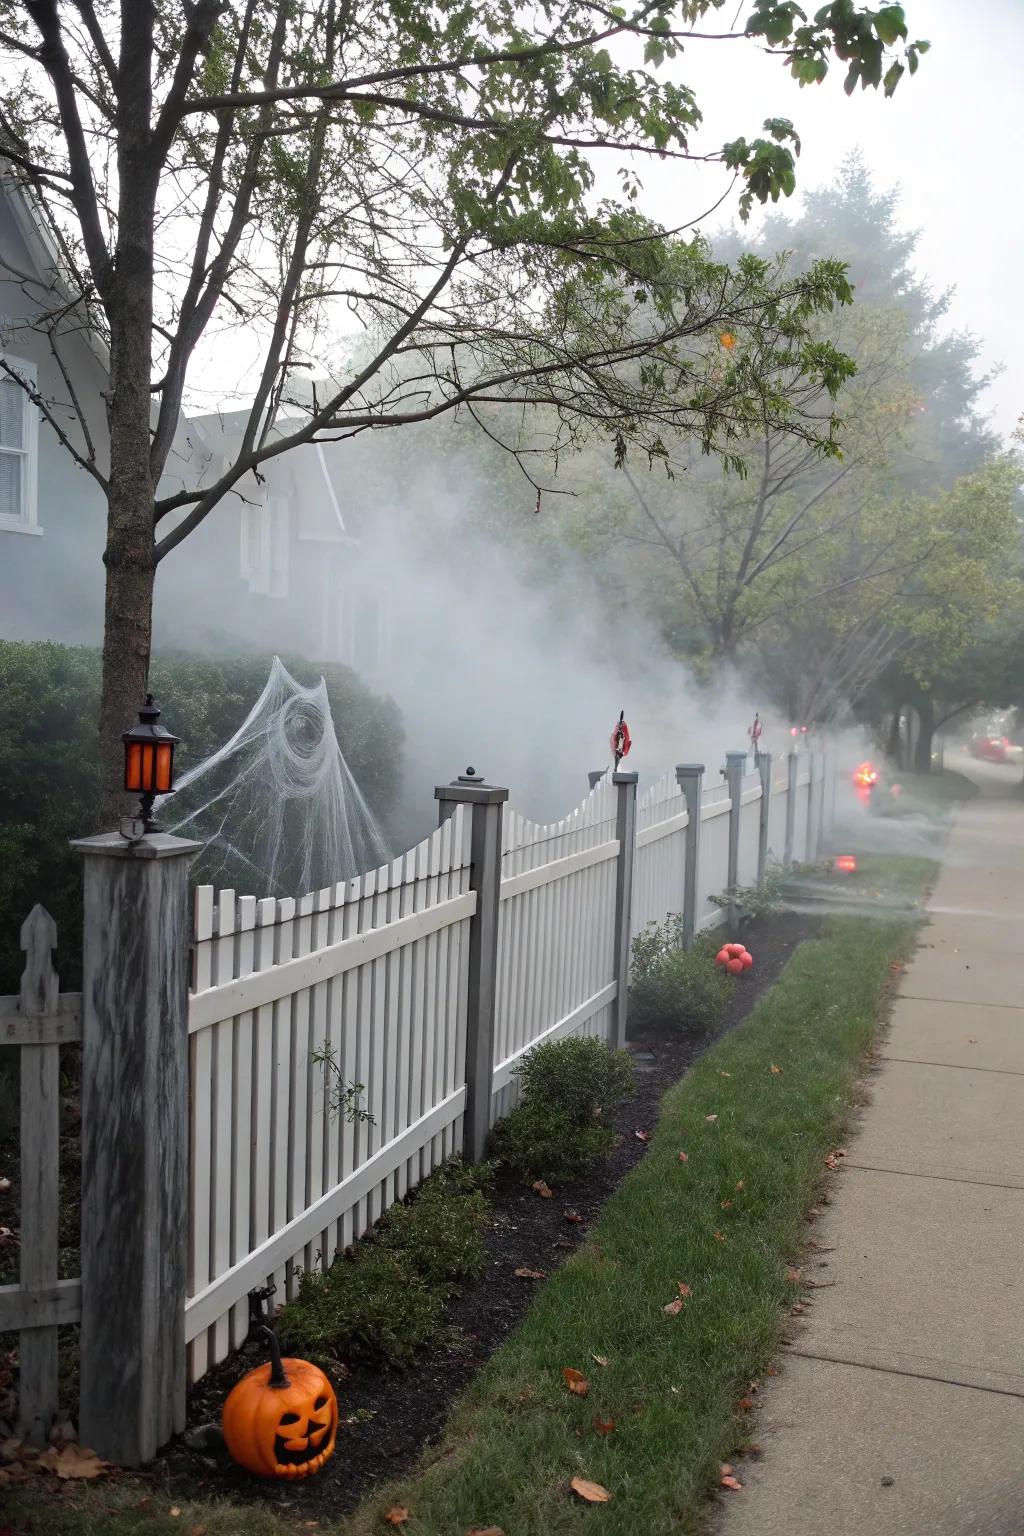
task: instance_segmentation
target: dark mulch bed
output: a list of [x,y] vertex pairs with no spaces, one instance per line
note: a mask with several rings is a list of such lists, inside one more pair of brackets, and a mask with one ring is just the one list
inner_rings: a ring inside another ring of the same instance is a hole
[[[440,1431],[453,1398],[513,1330],[529,1306],[538,1282],[515,1278],[517,1267],[553,1271],[586,1239],[588,1229],[617,1185],[645,1154],[645,1143],[633,1133],[654,1127],[661,1097],[708,1047],[747,1015],[760,994],[774,983],[797,944],[818,930],[819,919],[788,913],[758,924],[747,939],[757,963],[741,980],[722,1026],[711,1036],[630,1041],[637,1068],[637,1093],[619,1118],[620,1143],[610,1159],[587,1178],[558,1190],[550,1201],[507,1177],[496,1181],[486,1239],[490,1262],[481,1277],[464,1285],[447,1307],[445,1338],[424,1350],[411,1370],[356,1368],[349,1375],[332,1371],[342,1422],[337,1451],[320,1475],[291,1485],[251,1478],[217,1449],[195,1450],[179,1439],[146,1472],[173,1496],[263,1501],[304,1518],[336,1516],[353,1506],[376,1482],[402,1473]],[[205,1376],[190,1396],[189,1423],[194,1428],[217,1420],[226,1394],[240,1375],[266,1358],[258,1347],[249,1346]],[[566,1209],[579,1213],[579,1224],[566,1221]]]

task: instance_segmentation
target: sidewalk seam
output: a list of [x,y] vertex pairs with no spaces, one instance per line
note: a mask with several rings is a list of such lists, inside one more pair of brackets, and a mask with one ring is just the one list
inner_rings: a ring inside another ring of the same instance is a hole
[[918,1058],[903,1058],[881,1054],[877,1054],[875,1059],[900,1063],[945,1068],[952,1070],[972,1072],[983,1072],[996,1075],[1024,1076],[1024,1071],[1013,1069],[1005,1069],[981,1067],[972,1065],[936,1061]]
[[949,1377],[876,1365],[843,1357],[817,1354],[794,1347],[789,1347],[784,1351],[783,1358],[796,1357],[821,1363],[845,1366],[851,1368],[871,1371],[879,1374],[896,1376],[948,1385],[972,1391],[1024,1400],[1024,1385],[1020,1391],[990,1386],[983,1386]]
[[1024,1193],[1024,1184],[1006,1184],[995,1182],[979,1177],[970,1178],[897,1168],[863,1164],[848,1159],[843,1163],[843,1168],[877,1172],[883,1174],[956,1183],[963,1186],[999,1189],[1013,1192]]

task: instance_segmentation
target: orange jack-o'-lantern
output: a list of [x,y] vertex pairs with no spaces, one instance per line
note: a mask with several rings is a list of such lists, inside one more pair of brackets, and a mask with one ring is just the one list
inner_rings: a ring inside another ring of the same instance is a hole
[[308,1476],[318,1471],[334,1452],[338,1425],[338,1406],[330,1381],[319,1368],[307,1361],[281,1357],[276,1335],[265,1325],[261,1325],[272,1354],[271,1361],[251,1371],[236,1384],[225,1402],[222,1419],[225,1442],[234,1461],[259,1476],[292,1479]]

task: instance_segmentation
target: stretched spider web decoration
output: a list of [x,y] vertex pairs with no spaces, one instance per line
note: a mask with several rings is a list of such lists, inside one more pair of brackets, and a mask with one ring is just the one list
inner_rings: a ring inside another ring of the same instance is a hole
[[311,688],[298,683],[275,655],[265,688],[240,727],[220,749],[181,776],[174,795],[162,800],[168,830],[204,843],[198,871],[203,880],[272,896],[301,895],[382,865],[389,857],[382,831],[347,763],[338,743],[324,679]]

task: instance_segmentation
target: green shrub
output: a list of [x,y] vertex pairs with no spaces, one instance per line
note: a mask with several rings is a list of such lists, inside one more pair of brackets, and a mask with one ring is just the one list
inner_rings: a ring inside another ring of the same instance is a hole
[[[66,991],[80,985],[81,945],[81,861],[69,848],[69,840],[96,831],[98,772],[99,651],[55,644],[0,641],[0,992],[16,991],[23,964],[18,942],[21,922],[36,902],[42,903],[57,921],[59,938],[58,965]],[[181,654],[154,657],[150,684],[164,711],[164,721],[182,740],[177,759],[182,770],[210,755],[236,731],[261,692],[269,673],[270,656],[211,658]],[[375,813],[385,822],[396,804],[400,786],[402,734],[395,704],[372,693],[349,668],[282,658],[298,680],[309,683],[325,675],[339,741],[354,774]],[[238,889],[252,889],[252,874],[238,874]],[[202,862],[194,866],[193,879],[203,880]]]
[[301,1357],[351,1359],[408,1364],[419,1347],[437,1331],[447,1291],[418,1272],[407,1252],[390,1250],[370,1240],[356,1248],[354,1255],[339,1257],[326,1273],[304,1272],[299,1279],[298,1295],[280,1311],[274,1323],[284,1352]]
[[707,1031],[720,1022],[732,994],[732,977],[713,963],[718,942],[702,935],[688,952],[679,946],[680,920],[674,916],[661,925],[649,924],[633,941],[629,994],[629,1022],[634,1032],[656,1029],[676,1030],[686,1028]]
[[488,1211],[487,1191],[493,1172],[487,1165],[475,1167],[455,1158],[432,1174],[407,1201],[394,1204],[381,1219],[373,1234],[336,1259],[326,1273],[310,1272],[300,1275],[298,1295],[282,1309],[275,1324],[283,1347],[290,1352],[326,1357],[408,1364],[418,1348],[438,1332],[444,1303],[452,1292],[456,1279],[481,1272],[487,1257],[481,1234]]
[[634,1090],[633,1069],[625,1052],[612,1052],[601,1040],[573,1035],[560,1041],[544,1043],[526,1054],[516,1072],[522,1083],[522,1102],[494,1129],[493,1144],[496,1157],[525,1178],[560,1182],[580,1175],[597,1159],[608,1154],[617,1139],[610,1123],[617,1109]]
[[776,915],[783,909],[787,872],[784,865],[774,858],[769,858],[766,864],[764,883],[737,888],[730,894],[713,895],[709,899],[716,906],[722,909],[732,909],[741,929],[751,922],[762,920]]

